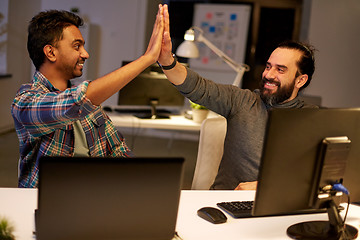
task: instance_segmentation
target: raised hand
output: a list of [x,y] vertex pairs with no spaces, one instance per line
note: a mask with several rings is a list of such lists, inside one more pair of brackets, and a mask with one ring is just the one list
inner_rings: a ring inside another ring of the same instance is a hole
[[153,57],[152,58],[154,63],[159,57],[162,46],[164,30],[164,7],[160,3],[158,11],[154,25],[152,34],[146,51],[144,55]]
[[[164,8],[163,12],[164,20],[164,27],[162,43],[160,54],[158,60],[159,63],[163,66],[169,66],[174,62],[174,58],[172,54],[172,46],[170,34],[170,27],[168,7],[169,6],[165,5],[162,7]],[[175,62],[175,66],[173,68],[169,69],[163,69],[163,70],[169,81],[176,85],[180,85],[184,82],[187,75],[187,71],[185,67],[181,64]]]
[[173,62],[172,51],[172,46],[170,34],[170,27],[169,14],[168,7],[166,4],[162,7],[164,8],[163,12],[164,20],[164,27],[162,45],[160,55],[158,61],[161,65],[167,66],[171,64]]

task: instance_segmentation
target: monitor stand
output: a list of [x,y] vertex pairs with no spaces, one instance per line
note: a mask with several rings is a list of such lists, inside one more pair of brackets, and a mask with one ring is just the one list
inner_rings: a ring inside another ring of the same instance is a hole
[[354,227],[350,225],[344,224],[334,200],[329,200],[327,210],[329,218],[329,221],[315,221],[303,222],[295,224],[289,227],[287,231],[288,236],[294,239],[303,239],[309,240],[313,239],[320,240],[346,239],[355,239],[358,235],[358,230]]
[[136,114],[135,116],[142,119],[168,119],[170,118],[168,114],[161,114],[157,112],[156,107],[157,106],[159,102],[158,99],[150,99],[151,113],[149,114]]

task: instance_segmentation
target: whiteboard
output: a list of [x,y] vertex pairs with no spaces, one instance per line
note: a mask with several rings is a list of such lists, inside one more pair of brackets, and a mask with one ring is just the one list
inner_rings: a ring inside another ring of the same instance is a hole
[[[239,63],[244,63],[248,35],[248,31],[251,11],[251,6],[243,4],[195,4],[194,11],[193,26],[201,28],[204,32],[204,37],[207,39],[232,59]],[[197,43],[200,53],[200,57],[196,59],[190,59],[189,63],[192,68],[210,70],[233,71],[231,67],[228,65],[203,43]]]

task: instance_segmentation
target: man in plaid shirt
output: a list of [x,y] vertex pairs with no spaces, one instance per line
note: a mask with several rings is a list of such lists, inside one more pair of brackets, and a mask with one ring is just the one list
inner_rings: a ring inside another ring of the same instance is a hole
[[41,12],[31,20],[28,30],[28,52],[36,68],[34,76],[31,83],[22,85],[15,97],[11,109],[20,146],[20,165],[19,187],[38,187],[38,170],[39,158],[43,156],[56,156],[129,157],[133,155],[125,143],[122,135],[116,130],[111,121],[100,105],[104,101],[118,91],[149,66],[155,62],[160,54],[164,24],[163,19],[163,6],[160,5],[149,44],[145,54],[133,62],[91,82],[85,81],[75,87],[70,85],[70,79],[81,76],[84,62],[90,56],[84,47],[85,42],[78,28],[84,23],[81,18],[71,12],[53,10]]

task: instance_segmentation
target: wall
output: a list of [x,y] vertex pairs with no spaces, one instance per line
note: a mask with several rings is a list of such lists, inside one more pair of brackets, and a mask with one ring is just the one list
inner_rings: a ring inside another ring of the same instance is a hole
[[7,67],[8,73],[12,75],[11,77],[0,79],[0,99],[1,103],[0,108],[0,132],[6,131],[13,128],[13,121],[10,112],[10,106],[17,90],[19,89],[20,84],[29,80],[30,68],[30,60],[28,56],[26,45],[27,37],[27,28],[28,22],[31,18],[39,9],[41,1],[39,0],[32,0],[31,3],[26,0],[10,0],[9,3],[8,34],[8,42],[7,57],[8,65]]
[[[152,13],[156,12],[156,1],[140,0],[125,0],[121,1],[111,0],[96,1],[84,0],[34,0],[30,1],[24,0],[9,0],[9,22],[8,69],[12,77],[0,80],[0,98],[2,102],[0,109],[0,131],[14,127],[10,112],[10,105],[17,90],[21,84],[30,81],[30,68],[31,64],[26,49],[27,25],[32,16],[42,9],[58,8],[68,10],[74,6],[80,8],[80,13],[88,17],[94,28],[95,41],[89,43],[90,61],[96,61],[91,67],[89,76],[93,78],[103,75],[120,66],[123,60],[131,60],[141,55],[144,51],[154,17]],[[360,53],[360,28],[356,28],[360,20],[360,1],[356,0],[307,0],[304,12],[305,17],[302,28],[303,36],[317,47],[317,69],[310,87],[306,90],[306,94],[319,95],[323,98],[323,105],[329,107],[359,107],[360,101],[360,94],[356,93],[357,74],[358,57]],[[231,83],[236,74],[219,75],[209,77],[225,78]],[[106,103],[116,104],[116,95]]]
[[317,48],[316,57],[316,69],[314,78],[306,92],[308,95],[321,95],[323,105],[327,107],[360,107],[360,95],[358,91],[359,78],[357,68],[359,67],[360,45],[360,30],[359,26],[360,20],[360,1],[356,0],[344,0],[340,1],[334,0],[312,0],[311,4],[308,34],[308,40]]
[[[76,7],[80,10],[79,14],[90,23],[90,38],[85,46],[90,55],[88,62],[88,68],[84,70],[88,72],[88,79],[92,80],[104,75],[120,67],[123,60],[134,60],[143,54],[144,50],[144,43],[146,28],[146,17],[148,2],[147,0],[106,0],[102,1],[86,0],[42,0],[41,10],[54,9],[70,10],[71,8]],[[116,104],[117,100],[116,94],[103,104]]]
[[[358,59],[360,55],[360,28],[357,26],[360,21],[360,1],[356,0],[304,0],[303,5],[303,14],[302,18],[300,40],[305,41],[309,41],[318,50],[316,53],[316,70],[312,81],[310,85],[304,92],[305,94],[319,96],[322,98],[322,105],[326,107],[360,107],[360,95],[357,90],[358,79],[357,72],[357,68],[360,62]],[[203,76],[218,82],[228,83],[231,84],[237,74],[231,72],[225,73],[196,70]]]
[[[8,72],[13,76],[10,78],[2,78],[0,81],[0,98],[1,102],[0,111],[2,118],[0,118],[0,133],[13,128],[13,121],[10,112],[10,106],[16,92],[22,83],[29,82],[34,70],[26,49],[27,33],[27,29],[28,23],[35,14],[42,10],[57,9],[69,10],[73,7],[78,7],[82,16],[90,22],[90,40],[87,42],[86,47],[90,54],[90,58],[88,62],[87,74],[89,79],[94,79],[110,72],[122,65],[122,61],[129,60],[134,60],[143,54],[147,45],[147,41],[150,37],[152,27],[157,9],[157,3],[162,1],[136,0],[105,0],[101,1],[93,0],[33,0],[29,1],[25,0],[9,0],[9,19]],[[104,104],[116,104],[117,100],[117,95],[115,95]]]

